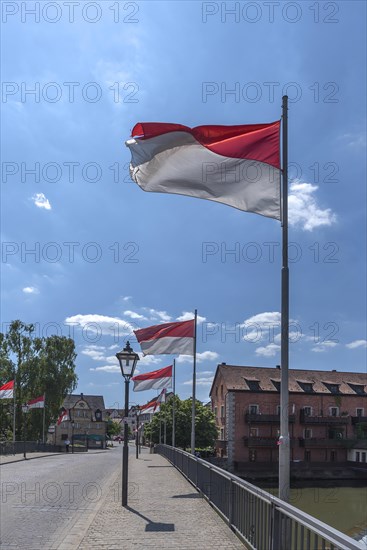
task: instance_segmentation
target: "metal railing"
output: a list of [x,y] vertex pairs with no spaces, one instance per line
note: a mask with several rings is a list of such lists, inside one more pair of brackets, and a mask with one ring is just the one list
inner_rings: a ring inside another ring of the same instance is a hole
[[158,445],[156,451],[167,459],[192,483],[227,522],[232,529],[238,534],[248,548],[252,550],[365,550],[362,544],[335,529],[265,491],[243,480],[236,476],[182,450],[164,445]]

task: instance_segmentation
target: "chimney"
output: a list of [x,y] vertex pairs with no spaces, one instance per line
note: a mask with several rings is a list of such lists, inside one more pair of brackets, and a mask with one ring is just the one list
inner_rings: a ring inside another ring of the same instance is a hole
[[226,362],[222,362],[221,365],[226,365]]
[[83,401],[84,398],[83,393],[81,393],[80,396]]
[[279,369],[280,369],[280,365],[276,365],[276,368]]

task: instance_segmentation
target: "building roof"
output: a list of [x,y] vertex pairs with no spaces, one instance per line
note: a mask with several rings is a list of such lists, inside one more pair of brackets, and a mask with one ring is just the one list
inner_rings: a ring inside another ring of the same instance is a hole
[[105,409],[104,400],[103,396],[97,395],[86,395],[82,393],[80,394],[73,394],[69,395],[65,398],[62,406],[66,409],[72,409],[78,401],[83,400],[86,402],[92,411],[96,411],[98,409],[103,412]]
[[[363,395],[363,393],[358,393],[353,386],[363,387],[364,394],[367,396],[367,376],[365,373],[307,370],[289,369],[289,392],[309,393],[302,384],[312,384],[312,393],[319,394],[332,394],[330,385],[338,385],[338,394],[355,395]],[[217,377],[221,376],[228,390],[235,390],[252,391],[246,381],[258,381],[260,391],[277,391],[281,378],[281,372],[280,368],[226,365],[227,364],[219,364],[216,371],[210,392],[210,396],[216,383]]]

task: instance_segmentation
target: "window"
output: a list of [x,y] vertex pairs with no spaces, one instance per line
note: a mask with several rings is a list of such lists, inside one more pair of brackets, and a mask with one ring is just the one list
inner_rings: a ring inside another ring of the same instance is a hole
[[254,405],[249,405],[249,413],[253,415],[259,414],[259,405],[257,404],[252,404]]
[[249,452],[249,461],[251,462],[255,462],[257,457],[257,455],[256,450],[252,449],[250,449]]
[[351,388],[356,394],[361,395],[365,395],[364,387],[363,385],[348,383]]
[[306,407],[303,407],[303,412],[304,416],[312,416],[312,407],[308,406],[304,406]]
[[301,382],[297,380],[297,382],[301,388],[305,393],[313,393],[313,384],[310,382]]
[[305,461],[310,462],[311,460],[311,451],[309,450],[305,450]]
[[225,409],[224,405],[221,405],[221,418],[224,418],[225,416]]
[[220,439],[223,440],[224,440],[224,428],[221,428],[220,431]]
[[281,405],[277,405],[276,409],[276,413],[279,417],[281,413]]
[[358,451],[356,451],[356,462],[360,462],[360,452]]
[[258,380],[251,380],[245,379],[250,391],[256,392],[261,391],[260,385]]
[[280,385],[281,385],[280,381],[271,380],[271,381],[275,387],[275,388],[279,393],[280,391]]
[[356,411],[356,415],[357,417],[361,417],[364,416],[364,409],[362,408],[357,408]]
[[304,431],[304,438],[307,439],[311,438],[312,436],[312,429],[308,428],[305,428]]
[[330,392],[330,393],[334,394],[338,394],[339,392],[339,386],[341,385],[337,384],[329,383],[323,382],[323,383]]
[[362,463],[366,463],[366,452],[362,452]]
[[217,406],[215,406],[214,409],[214,414],[216,418],[217,416]]
[[258,437],[258,428],[250,428],[250,434],[249,432],[250,437]]
[[329,411],[329,415],[334,417],[339,416],[339,408],[337,407],[330,407]]
[[96,423],[95,425],[95,429],[99,430],[101,426],[100,427],[100,423]]
[[330,454],[330,458],[331,462],[335,462],[337,459],[337,452],[334,450],[332,450]]

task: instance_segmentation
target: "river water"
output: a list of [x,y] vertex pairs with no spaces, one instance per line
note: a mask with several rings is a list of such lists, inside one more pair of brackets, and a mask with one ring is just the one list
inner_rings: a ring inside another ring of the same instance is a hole
[[[292,488],[290,492],[290,503],[300,509],[355,539],[365,541],[367,549],[367,487],[303,487],[301,488]],[[273,488],[270,489],[266,488],[271,494],[277,495],[277,490]]]

